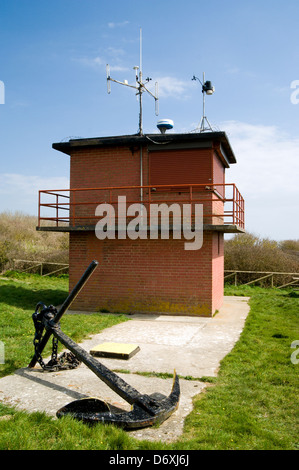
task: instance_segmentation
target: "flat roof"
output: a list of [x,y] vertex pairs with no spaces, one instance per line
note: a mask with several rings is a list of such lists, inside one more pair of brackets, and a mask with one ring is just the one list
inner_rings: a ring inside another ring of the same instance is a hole
[[186,133],[146,134],[140,135],[140,134],[116,136],[88,138],[71,139],[67,142],[53,143],[52,148],[66,154],[71,155],[72,151],[80,148],[101,147],[125,145],[132,146],[139,145],[162,144],[166,150],[167,145],[174,146],[178,144],[197,144],[219,143],[226,159],[231,164],[236,163],[237,161],[226,134],[225,132],[207,132],[205,133]]

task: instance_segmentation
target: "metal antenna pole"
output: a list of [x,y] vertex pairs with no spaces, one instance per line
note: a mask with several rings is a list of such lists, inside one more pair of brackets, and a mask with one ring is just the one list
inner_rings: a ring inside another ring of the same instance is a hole
[[143,131],[142,114],[142,91],[143,93],[142,86],[143,86],[142,81],[142,30],[140,27],[140,55],[139,82],[139,105],[140,109],[139,116],[139,134],[142,135],[143,135]]
[[[203,99],[203,113],[201,123],[200,132],[203,132],[204,130],[205,111],[205,94],[204,89],[202,89]],[[204,85],[205,81],[205,75],[203,71],[203,82],[202,82]]]
[[142,113],[142,91],[143,93],[142,86],[142,73],[140,69],[139,78],[139,134],[142,135],[143,135],[143,130]]
[[[214,92],[214,87],[211,86],[211,82],[205,82],[205,73],[203,73],[203,81],[202,83],[198,77],[193,76],[192,80],[197,80],[201,83],[202,87],[203,103],[203,111],[202,116],[199,127],[200,132],[204,132],[206,130],[211,130],[212,132],[212,127],[207,118],[205,114],[205,94],[208,90],[209,91],[208,95]],[[208,125],[208,127],[205,127],[205,120]]]
[[[143,125],[142,110],[143,112],[142,103],[142,93],[145,91],[152,96],[155,100],[155,111],[158,116],[158,84],[156,84],[155,94],[150,91],[145,85],[142,81],[142,30],[140,27],[140,63],[139,67],[135,65],[134,69],[136,73],[135,77],[136,81],[135,85],[129,85],[126,79],[124,82],[111,78],[110,73],[110,68],[108,63],[106,67],[107,77],[107,90],[109,95],[111,91],[110,81],[114,82],[128,87],[133,88],[137,91],[136,95],[139,96],[139,135],[143,135]],[[152,79],[147,77],[146,82],[148,82]],[[139,68],[139,73],[137,72]]]

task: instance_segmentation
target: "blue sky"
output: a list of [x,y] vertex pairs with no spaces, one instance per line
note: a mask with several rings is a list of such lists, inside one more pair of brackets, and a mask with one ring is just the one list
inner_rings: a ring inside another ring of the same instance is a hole
[[156,132],[157,119],[169,118],[174,120],[174,132],[191,132],[198,126],[202,115],[202,95],[199,83],[191,80],[193,75],[211,80],[215,88],[215,94],[206,98],[206,114],[213,127],[226,132],[238,160],[227,172],[227,182],[235,182],[246,200],[246,229],[260,236],[278,240],[299,238],[298,206],[299,142],[298,128],[299,108],[299,94],[291,85],[299,87],[299,5],[298,0],[260,0],[240,1],[234,0],[206,2],[199,0],[138,2],[134,0],[106,2],[99,0],[0,0],[0,80],[5,87],[4,102],[0,107],[0,211],[20,211],[37,215],[37,189],[68,188],[69,157],[52,149],[52,143],[67,140],[72,137],[94,137],[138,133],[138,104],[133,90],[113,83],[111,95],[107,94],[105,65],[110,63],[112,78],[134,82],[133,65],[139,65],[139,32],[142,27],[143,48],[143,76],[159,82],[159,118],[155,116],[153,98],[144,95],[143,103],[144,133]]

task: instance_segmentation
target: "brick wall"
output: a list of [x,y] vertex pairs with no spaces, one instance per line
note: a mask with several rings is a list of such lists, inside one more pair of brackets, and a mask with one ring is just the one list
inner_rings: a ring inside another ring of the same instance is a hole
[[[99,188],[129,186],[140,186],[140,151],[138,147],[130,149],[124,146],[75,150],[71,156],[70,177],[70,185],[71,189],[85,188],[89,191],[77,191],[71,193],[71,215],[78,224],[90,224],[95,223],[95,212],[96,206],[102,203],[117,202],[117,195],[126,196],[128,203],[140,201],[140,189],[115,190],[111,191],[105,190],[98,191],[92,188]],[[223,214],[223,202],[214,194],[207,189],[197,190],[193,188],[193,199],[200,201],[204,206],[204,223],[211,223],[222,224],[224,219],[216,214]],[[165,189],[150,193],[151,202],[176,201],[189,202],[189,191],[183,192],[173,190],[169,191]],[[224,182],[224,168],[221,169],[218,157],[211,151],[204,149],[196,151],[203,152],[206,157],[210,154],[210,158],[214,161],[213,168],[210,179],[219,182]],[[143,185],[149,184],[149,155],[147,149],[143,147]],[[144,205],[149,200],[148,189],[144,188],[143,193]],[[219,187],[221,193],[223,188]]]
[[[132,149],[124,146],[122,147],[111,147],[74,150],[71,156],[70,183],[70,188],[86,188],[131,185],[139,185],[140,162],[139,149]],[[146,176],[146,170],[143,175]]]
[[85,232],[70,232],[70,289],[74,286],[86,268],[93,259],[99,260],[99,266],[72,306],[73,309],[98,311],[103,310],[113,312],[148,312],[155,313],[210,316],[220,305],[222,301],[223,291],[222,275],[218,273],[218,268],[223,265],[223,256],[218,254],[218,235],[212,232],[204,232],[203,246],[200,250],[188,251],[184,249],[184,239],[178,240],[153,240],[149,239],[143,240],[98,240],[93,231]]
[[[184,250],[184,237],[180,240],[153,240],[149,238],[145,240],[97,240],[94,231],[77,231],[70,233],[70,289],[74,286],[92,260],[96,259],[100,264],[73,304],[72,309],[93,311],[128,312],[136,312],[210,316],[221,306],[223,298],[223,234],[205,230],[202,249],[196,250]],[[139,148],[114,147],[75,150],[71,156],[70,188],[74,189],[119,186],[140,186],[140,157]],[[91,192],[76,192],[74,202],[109,202],[109,192],[89,191]],[[80,223],[88,223],[95,214],[95,205],[76,206],[76,213],[85,217]],[[149,184],[148,151],[143,148],[143,185]],[[216,202],[205,202],[208,213],[219,214],[223,212],[223,204],[220,200]],[[127,194],[122,190],[121,195],[126,195],[128,200],[139,199],[139,189]],[[151,198],[167,199],[166,193],[153,194]],[[220,174],[220,167],[214,166],[214,172]],[[211,193],[205,192],[204,198],[209,199]],[[222,223],[221,218],[217,218],[217,223]],[[175,198],[175,193],[171,192],[171,197]],[[205,223],[211,223],[210,219]]]
[[224,237],[223,233],[219,232],[213,232],[213,238],[212,261],[212,311],[214,312],[220,309],[222,305],[223,301],[224,271]]

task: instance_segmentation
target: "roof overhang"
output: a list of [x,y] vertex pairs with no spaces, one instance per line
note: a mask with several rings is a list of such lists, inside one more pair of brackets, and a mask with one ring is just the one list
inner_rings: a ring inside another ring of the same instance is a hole
[[141,134],[105,137],[89,138],[72,139],[67,142],[53,143],[52,148],[66,154],[71,155],[76,149],[91,148],[96,148],[116,146],[124,146],[133,147],[142,145],[153,146],[163,145],[163,149],[170,148],[174,148],[177,146],[195,147],[197,144],[200,148],[211,143],[217,145],[228,164],[233,164],[237,162],[235,156],[225,132],[208,132],[206,133],[188,133],[178,134],[174,133],[164,134],[149,134],[139,135]]

